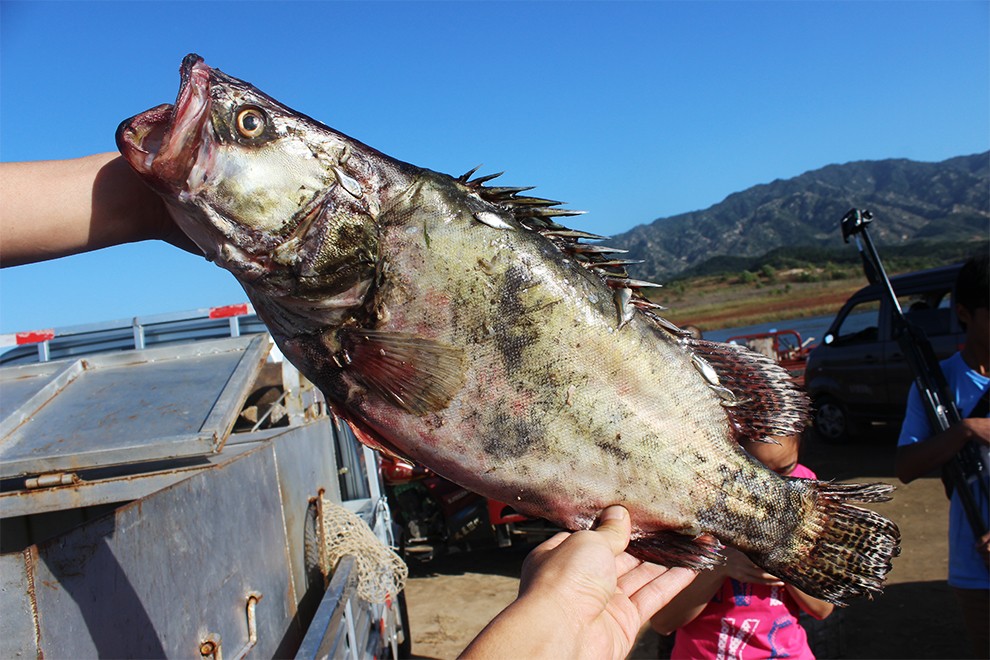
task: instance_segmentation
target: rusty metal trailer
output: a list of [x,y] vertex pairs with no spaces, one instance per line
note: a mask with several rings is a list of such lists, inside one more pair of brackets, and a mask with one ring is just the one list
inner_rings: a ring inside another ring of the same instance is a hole
[[404,655],[410,644],[402,594],[391,594],[384,604],[369,603],[356,594],[355,557],[345,556],[327,574],[319,569],[321,507],[339,506],[361,517],[382,544],[392,545],[392,523],[382,494],[376,454],[358,444],[348,427],[329,413],[319,392],[290,365],[271,357],[271,340],[248,310],[238,319],[185,314],[45,334],[39,344],[0,356],[0,439],[0,657],[227,657],[367,658]]

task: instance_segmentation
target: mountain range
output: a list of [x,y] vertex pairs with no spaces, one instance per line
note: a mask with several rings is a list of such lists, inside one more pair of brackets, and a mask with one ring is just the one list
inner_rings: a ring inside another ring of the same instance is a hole
[[755,258],[775,250],[804,247],[827,248],[842,246],[839,222],[850,208],[870,209],[876,217],[869,230],[877,245],[897,246],[921,242],[957,242],[986,241],[990,232],[990,151],[933,163],[899,159],[854,162],[830,165],[792,178],[759,185],[731,195],[708,209],[661,218],[608,239],[608,245],[629,250],[628,258],[645,261],[629,268],[630,275],[644,279],[663,279],[701,268],[706,261],[726,256]]

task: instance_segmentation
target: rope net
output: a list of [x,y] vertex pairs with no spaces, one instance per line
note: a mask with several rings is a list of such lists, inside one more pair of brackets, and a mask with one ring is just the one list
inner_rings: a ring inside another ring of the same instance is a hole
[[363,599],[371,603],[384,604],[390,595],[394,597],[404,588],[408,572],[407,566],[399,556],[376,537],[370,527],[357,515],[321,496],[322,518],[321,522],[323,545],[321,555],[321,569],[327,577],[342,556],[349,555],[355,557],[358,582],[357,593]]

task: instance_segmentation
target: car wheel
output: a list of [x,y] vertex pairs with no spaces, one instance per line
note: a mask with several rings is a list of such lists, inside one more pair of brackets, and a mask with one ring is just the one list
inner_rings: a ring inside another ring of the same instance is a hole
[[853,434],[853,427],[846,408],[836,398],[824,396],[816,401],[814,413],[814,425],[818,433],[825,441],[833,443],[840,443],[848,441]]

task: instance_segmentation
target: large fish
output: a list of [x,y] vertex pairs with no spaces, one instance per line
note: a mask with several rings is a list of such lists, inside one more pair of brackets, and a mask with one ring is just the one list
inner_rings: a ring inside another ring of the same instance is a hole
[[554,218],[574,214],[553,202],[524,195],[526,189],[483,185],[493,177],[455,178],[400,162],[282,105],[253,87],[188,56],[183,60],[178,100],[125,120],[116,139],[125,158],[167,202],[176,220],[207,257],[236,275],[285,356],[321,388],[334,410],[349,421],[363,441],[428,467],[463,486],[570,529],[588,528],[606,505],[624,504],[633,519],[632,553],[660,563],[704,568],[721,561],[719,542],[737,547],[763,568],[814,595],[836,603],[880,590],[898,546],[898,528],[873,512],[849,504],[887,500],[890,486],[827,483],[782,478],[743,452],[738,441],[799,432],[808,404],[773,361],[738,347],[694,340],[657,314],[613,254],[587,234],[565,229]]

